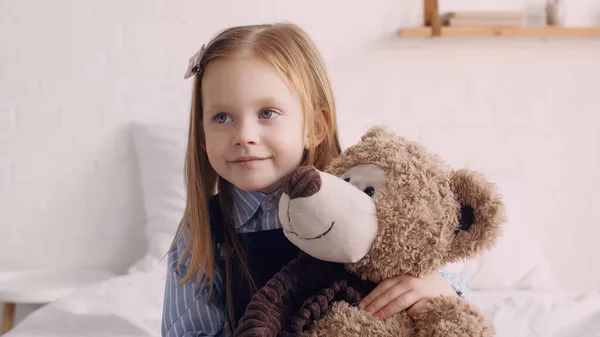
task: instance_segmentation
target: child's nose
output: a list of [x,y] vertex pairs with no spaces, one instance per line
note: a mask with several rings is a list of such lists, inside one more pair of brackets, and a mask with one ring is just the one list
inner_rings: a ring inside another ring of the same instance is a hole
[[258,144],[260,139],[258,132],[252,125],[246,125],[243,125],[237,130],[234,141],[235,145]]
[[286,180],[284,184],[284,193],[290,196],[290,200],[295,198],[308,197],[316,193],[320,190],[322,181],[319,173],[315,167],[310,165],[308,166],[302,166],[294,170]]

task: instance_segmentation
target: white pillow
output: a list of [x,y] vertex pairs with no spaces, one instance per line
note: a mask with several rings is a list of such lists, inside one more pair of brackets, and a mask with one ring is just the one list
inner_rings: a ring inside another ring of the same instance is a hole
[[169,125],[154,123],[135,123],[132,129],[133,142],[138,163],[145,207],[146,223],[146,234],[148,242],[148,250],[146,255],[132,266],[129,271],[145,271],[156,268],[163,268],[165,264],[163,259],[173,239],[185,207],[184,162],[187,139],[187,125]]
[[502,194],[506,209],[507,218],[502,235],[493,249],[469,261],[456,263],[446,266],[448,271],[455,272],[467,279],[472,290],[516,290],[555,291],[560,290],[559,283],[553,276],[550,270],[549,264],[538,241],[530,232],[522,207],[526,203],[519,197],[525,194],[519,190],[523,185],[510,174],[502,172],[489,172],[481,171],[489,180],[497,184],[498,190]]

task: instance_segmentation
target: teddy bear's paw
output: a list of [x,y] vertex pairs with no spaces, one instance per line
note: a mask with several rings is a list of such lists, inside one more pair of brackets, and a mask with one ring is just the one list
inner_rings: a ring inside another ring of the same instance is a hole
[[495,335],[495,330],[493,326],[487,322],[482,312],[465,300],[457,297],[451,297],[441,296],[433,299],[429,304],[427,310],[415,317],[416,322],[417,336],[421,337],[441,336],[456,337],[460,336],[489,337]]
[[385,337],[391,336],[398,337],[407,337],[413,335],[414,329],[410,320],[404,313],[397,315],[386,320],[382,320],[363,310],[361,310],[354,306],[350,306],[347,302],[336,302],[331,307],[328,313],[321,319],[314,324],[302,337],[310,337],[341,336],[347,337],[362,336]]

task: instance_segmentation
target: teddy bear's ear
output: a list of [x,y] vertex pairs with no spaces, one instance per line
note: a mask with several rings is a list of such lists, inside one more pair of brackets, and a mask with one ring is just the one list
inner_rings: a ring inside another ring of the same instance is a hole
[[385,126],[383,125],[376,125],[367,130],[361,137],[361,141],[365,142],[366,141],[377,138],[383,138],[393,136],[395,135]]
[[495,185],[489,182],[480,173],[464,169],[452,172],[452,189],[461,206],[459,226],[454,232],[454,238],[451,244],[449,255],[452,261],[473,257],[482,252],[492,248],[501,233],[501,227],[505,221],[504,205],[499,194],[496,190]]

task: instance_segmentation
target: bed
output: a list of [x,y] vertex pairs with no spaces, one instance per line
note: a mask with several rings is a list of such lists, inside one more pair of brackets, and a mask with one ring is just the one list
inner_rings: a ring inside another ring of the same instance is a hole
[[[158,269],[150,272],[137,272],[79,289],[60,299],[34,312],[5,336],[12,337],[104,336],[108,337],[129,336],[160,336],[160,317],[162,309],[162,296],[164,281],[164,272]],[[600,336],[600,292],[590,292],[577,296],[569,296],[529,290],[515,290],[493,291],[477,290],[472,292],[472,301],[484,310],[487,317],[497,328],[498,336],[522,337],[529,336],[557,337],[586,336]]]
[[162,309],[162,295],[164,291],[164,271],[151,271],[137,272],[116,277],[100,283],[80,288],[57,300],[48,304],[33,312],[2,337],[16,336],[20,337],[29,336],[125,336],[160,336],[160,320]]
[[[163,256],[170,242],[184,205],[184,197],[182,176],[186,129],[182,126],[170,126],[163,124],[134,124],[132,129],[146,208],[148,251],[145,257],[130,268],[128,273],[102,282],[77,289],[32,313],[4,336],[9,337],[102,336],[160,336],[160,329],[166,266]],[[520,185],[504,173],[485,172],[491,180],[496,181],[506,197],[509,221],[502,237],[493,251],[474,260],[451,265],[447,268],[467,277],[472,290],[471,301],[482,309],[487,317],[496,327],[498,336],[516,337],[523,336],[561,337],[565,336],[600,336],[600,291],[568,292],[560,287],[550,271],[548,262],[522,219],[516,189]]]

